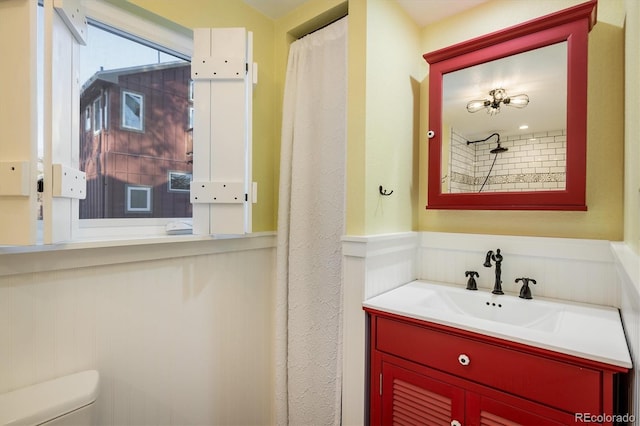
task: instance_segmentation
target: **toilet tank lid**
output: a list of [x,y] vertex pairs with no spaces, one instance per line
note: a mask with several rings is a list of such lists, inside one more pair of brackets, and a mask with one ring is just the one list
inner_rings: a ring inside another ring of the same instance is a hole
[[6,393],[0,395],[0,425],[37,425],[95,402],[98,393],[99,373],[94,370],[88,370],[29,386]]

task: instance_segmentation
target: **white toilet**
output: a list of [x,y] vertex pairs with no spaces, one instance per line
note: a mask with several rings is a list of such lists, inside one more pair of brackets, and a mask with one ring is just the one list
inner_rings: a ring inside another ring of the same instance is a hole
[[75,426],[88,426],[95,423],[93,412],[98,392],[99,374],[96,370],[88,370],[19,389],[0,395],[0,426],[18,425]]

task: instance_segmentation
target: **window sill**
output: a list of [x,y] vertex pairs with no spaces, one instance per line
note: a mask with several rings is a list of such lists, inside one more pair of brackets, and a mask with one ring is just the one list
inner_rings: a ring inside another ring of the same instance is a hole
[[173,258],[259,249],[272,248],[276,247],[276,232],[271,232],[249,234],[245,236],[209,236],[179,235],[93,241],[84,241],[44,245],[22,246],[0,246],[0,276],[70,269]]

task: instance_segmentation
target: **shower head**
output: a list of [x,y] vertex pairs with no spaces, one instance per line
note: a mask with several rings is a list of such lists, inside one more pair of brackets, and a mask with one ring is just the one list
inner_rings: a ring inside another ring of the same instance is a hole
[[496,148],[493,149],[489,152],[492,154],[497,154],[502,153],[508,151],[508,149],[509,148],[501,147],[500,143],[498,143]]

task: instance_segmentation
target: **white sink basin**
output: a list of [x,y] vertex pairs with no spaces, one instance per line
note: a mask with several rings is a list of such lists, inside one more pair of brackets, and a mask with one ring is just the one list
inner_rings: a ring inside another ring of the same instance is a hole
[[549,332],[556,331],[565,309],[557,304],[550,304],[544,301],[535,301],[522,299],[511,295],[494,295],[485,291],[472,291],[444,286],[433,286],[426,297],[419,302],[424,308],[438,311],[452,315],[459,315],[506,324]]
[[526,300],[513,295],[494,295],[486,290],[469,291],[460,286],[423,281],[415,281],[365,301],[362,305],[367,308],[471,331],[614,365],[631,368],[631,361],[619,313],[616,308],[537,298]]

